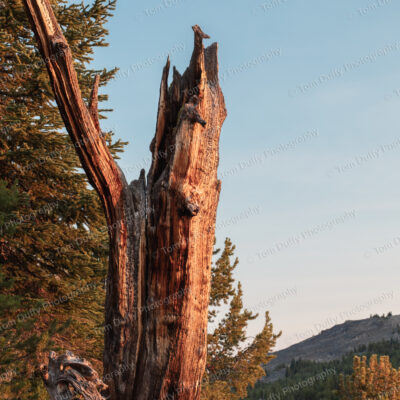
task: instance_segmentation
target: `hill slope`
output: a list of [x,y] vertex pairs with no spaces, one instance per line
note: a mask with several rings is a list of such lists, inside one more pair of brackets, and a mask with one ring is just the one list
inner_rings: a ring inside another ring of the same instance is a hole
[[282,350],[275,352],[276,358],[265,367],[269,376],[266,380],[271,381],[282,378],[282,374],[284,370],[278,371],[274,371],[278,365],[289,365],[292,360],[308,360],[318,362],[327,362],[338,359],[362,345],[390,340],[400,340],[400,315],[395,316],[381,317],[377,316],[362,320],[348,321],[323,331],[319,334]]

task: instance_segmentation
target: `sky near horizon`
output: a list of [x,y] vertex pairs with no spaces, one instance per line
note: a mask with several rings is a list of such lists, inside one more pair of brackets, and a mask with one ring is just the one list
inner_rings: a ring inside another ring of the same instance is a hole
[[400,192],[400,37],[398,26],[400,3],[390,0],[270,0],[266,1],[244,0],[156,0],[138,1],[118,0],[115,14],[108,24],[110,46],[97,50],[93,64],[97,68],[120,67],[119,75],[103,90],[110,95],[108,105],[114,110],[102,124],[103,129],[113,129],[117,136],[129,142],[119,162],[129,181],[138,177],[139,169],[150,165],[149,145],[154,134],[161,73],[169,53],[173,65],[182,73],[190,60],[193,43],[192,25],[197,24],[212,37],[204,44],[219,43],[220,76],[228,113],[221,135],[219,176],[222,181],[216,233],[218,244],[222,245],[228,235],[236,245],[240,262],[235,277],[243,283],[245,307],[261,313],[259,319],[251,323],[249,333],[254,336],[263,326],[263,310],[269,309],[275,329],[284,331],[276,349],[286,347],[346,320],[368,318],[370,314],[399,313]]

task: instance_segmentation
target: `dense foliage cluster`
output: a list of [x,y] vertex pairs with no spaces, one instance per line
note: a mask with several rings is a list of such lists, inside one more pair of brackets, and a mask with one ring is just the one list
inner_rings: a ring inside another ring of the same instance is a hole
[[[97,195],[89,187],[73,145],[65,132],[58,108],[55,103],[46,68],[46,63],[40,56],[21,0],[0,1],[0,232],[0,349],[1,398],[6,399],[43,399],[47,398],[35,368],[49,349],[68,348],[92,360],[102,360],[102,332],[98,328],[103,322],[104,283],[107,260],[107,227]],[[101,74],[101,85],[105,85],[117,71],[97,71],[89,68],[91,56],[96,47],[107,45],[105,38],[107,31],[104,26],[115,6],[115,0],[94,0],[90,6],[83,3],[74,4],[61,0],[54,0],[52,4],[72,50],[84,99],[89,98],[95,74]],[[123,142],[112,143],[111,132],[104,134],[114,155],[123,148]],[[100,95],[99,100],[104,101],[108,96]]]
[[388,356],[378,356],[375,354],[370,357],[368,364],[366,356],[361,357],[355,356],[353,366],[353,374],[346,378],[341,378],[340,386],[341,400],[354,400],[359,399],[382,400],[400,400],[400,369],[393,368]]

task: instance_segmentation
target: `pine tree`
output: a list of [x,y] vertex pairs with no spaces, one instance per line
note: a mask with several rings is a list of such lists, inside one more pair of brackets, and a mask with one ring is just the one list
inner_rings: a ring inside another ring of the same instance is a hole
[[[29,334],[34,327],[34,318],[14,318],[23,303],[23,297],[17,295],[13,292],[15,280],[7,278],[0,269],[0,350],[0,382],[4,398],[11,398],[10,390],[13,389],[10,383],[21,371],[21,367],[17,373],[18,358],[23,362],[31,354],[36,351],[39,343],[44,339],[36,334]],[[9,188],[6,181],[0,180],[0,226],[2,237],[8,236],[9,237],[15,232],[16,228],[13,222],[17,217],[16,212],[21,206],[26,205],[26,196],[18,190],[18,184],[14,183]],[[23,375],[17,384],[21,388],[27,385],[26,375]],[[31,391],[36,393],[40,392],[40,388],[30,385]]]
[[[99,328],[103,323],[104,284],[108,246],[105,219],[97,194],[90,188],[72,143],[64,131],[64,126],[54,99],[45,63],[38,52],[26,13],[20,0],[6,0],[0,3],[0,171],[0,232],[0,286],[2,295],[0,311],[0,374],[15,370],[1,384],[3,399],[47,399],[40,379],[35,375],[35,367],[49,349],[68,348],[91,360],[100,369],[102,354],[103,331]],[[88,68],[95,47],[108,45],[105,40],[107,32],[104,26],[115,6],[115,0],[95,0],[91,5],[71,4],[62,0],[53,0],[52,4],[73,52],[80,86],[84,98],[88,103],[96,74],[100,74],[100,85],[104,86],[114,75],[116,70],[95,70]],[[121,141],[112,142],[113,132],[103,132],[114,158],[124,145]],[[108,96],[100,94],[99,101],[105,101]],[[100,118],[105,118],[105,110],[100,110]]]
[[371,356],[368,365],[366,356],[361,357],[355,356],[353,362],[353,374],[347,377],[341,376],[340,383],[340,394],[342,400],[370,399],[371,400],[400,400],[400,369],[393,368],[388,356],[382,356],[378,357],[376,354]]
[[[233,272],[239,262],[238,258],[231,260],[234,255],[235,247],[228,237],[225,241],[224,249],[212,268],[212,278],[210,294],[210,301],[209,322],[213,323],[221,312],[221,307],[229,302],[229,309],[217,325],[213,332],[208,335],[208,351],[206,371],[203,384],[202,397],[208,400],[235,400],[247,397],[247,389],[249,385],[253,386],[258,379],[265,375],[262,365],[267,363],[274,357],[269,354],[281,334],[274,334],[272,324],[268,312],[265,313],[265,324],[263,330],[250,341],[246,334],[248,322],[258,317],[249,310],[243,308],[243,292],[240,282],[234,287]],[[213,254],[218,254],[220,250],[216,250]]]

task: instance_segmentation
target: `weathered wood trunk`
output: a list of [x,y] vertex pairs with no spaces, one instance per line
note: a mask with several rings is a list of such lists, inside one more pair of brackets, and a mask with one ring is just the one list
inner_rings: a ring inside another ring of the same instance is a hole
[[[211,272],[210,268],[220,182],[217,178],[219,135],[226,113],[224,101],[218,80],[217,43],[204,50],[203,39],[208,38],[198,26],[194,26],[194,49],[189,67],[182,76],[174,67],[172,84],[168,86],[170,63],[169,58],[162,74],[155,136],[150,147],[154,159],[146,178],[143,170],[139,178],[128,185],[123,174],[113,159],[101,134],[97,112],[97,90],[99,82],[96,77],[89,107],[85,105],[82,99],[70,50],[47,0],[23,0],[35,33],[40,51],[45,60],[57,103],[66,126],[90,182],[99,194],[110,230],[110,248],[105,317],[104,381],[109,385],[110,398],[114,400],[199,399],[200,383],[205,368],[208,303]],[[45,382],[49,389],[53,384],[45,377]]]

